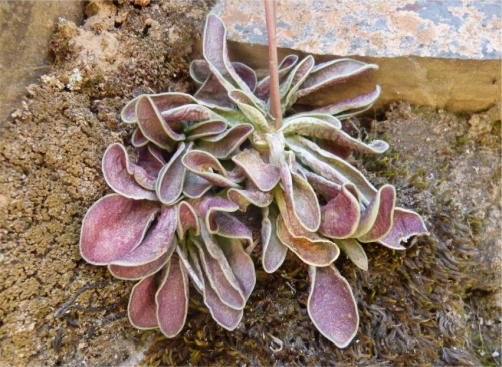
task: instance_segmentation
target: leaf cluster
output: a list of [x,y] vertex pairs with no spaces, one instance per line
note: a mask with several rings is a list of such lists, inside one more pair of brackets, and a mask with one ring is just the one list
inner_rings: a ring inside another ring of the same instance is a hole
[[80,243],[81,255],[91,264],[108,266],[109,271],[118,278],[138,280],[131,293],[128,309],[130,323],[141,329],[159,328],[168,338],[177,335],[185,324],[188,307],[190,279],[217,323],[229,330],[235,329],[243,316],[243,310],[257,280],[250,254],[255,247],[251,230],[235,214],[239,211],[246,213],[250,204],[262,211],[261,238],[263,268],[270,274],[280,268],[289,249],[309,266],[310,290],[308,301],[308,313],[320,332],[339,347],[347,347],[358,329],[358,311],[350,286],[334,266],[341,249],[361,269],[368,269],[364,246],[375,243],[397,250],[405,249],[400,242],[414,235],[428,233],[419,214],[396,206],[396,190],[389,184],[377,189],[347,160],[352,152],[379,154],[388,149],[388,144],[377,139],[366,145],[343,131],[342,121],[370,108],[381,92],[378,86],[370,93],[307,112],[296,113],[295,106],[298,99],[324,88],[340,85],[351,79],[376,70],[378,66],[349,59],[340,59],[316,65],[312,55],[301,60],[295,55],[288,56],[279,64],[280,100],[284,121],[278,129],[270,112],[270,77],[257,80],[255,72],[244,64],[229,61],[226,45],[226,29],[219,18],[211,14],[206,23],[203,45],[204,59],[191,63],[190,74],[199,87],[193,96],[182,93],[166,93],[138,96],[124,107],[121,116],[123,122],[137,125],[131,140],[138,154],[134,162],[122,144],[113,144],[105,151],[102,164],[104,177],[115,193],[103,197],[89,209],[83,221]]

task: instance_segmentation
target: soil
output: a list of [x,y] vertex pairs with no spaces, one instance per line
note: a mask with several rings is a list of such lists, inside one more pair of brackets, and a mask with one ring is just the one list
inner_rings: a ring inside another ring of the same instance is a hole
[[40,84],[30,86],[22,104],[1,127],[0,171],[0,262],[0,365],[256,365],[288,364],[311,365],[485,365],[500,366],[502,311],[500,275],[502,259],[500,192],[500,109],[494,108],[481,114],[461,115],[398,103],[361,119],[360,137],[386,139],[392,149],[379,157],[354,157],[354,161],[377,187],[388,181],[397,187],[399,206],[415,210],[423,216],[431,235],[413,239],[405,251],[399,252],[376,246],[366,246],[370,265],[365,273],[341,256],[336,265],[351,284],[359,307],[360,329],[354,341],[346,349],[338,349],[318,333],[307,316],[308,279],[306,267],[291,254],[278,272],[270,276],[261,268],[259,248],[253,254],[259,278],[239,327],[230,333],[215,324],[197,293],[192,291],[187,325],[175,339],[166,339],[158,331],[138,331],[129,324],[125,311],[133,282],[113,279],[103,267],[93,267],[80,258],[78,248],[81,220],[92,203],[109,192],[101,173],[101,155],[111,142],[129,143],[132,130],[119,122],[119,111],[137,93],[168,91],[194,92],[187,72],[195,40],[200,38],[210,2],[153,2],[145,7],[121,0],[114,2],[90,2],[86,8],[86,21],[82,27],[61,19],[50,46],[54,61],[50,72],[41,78]]

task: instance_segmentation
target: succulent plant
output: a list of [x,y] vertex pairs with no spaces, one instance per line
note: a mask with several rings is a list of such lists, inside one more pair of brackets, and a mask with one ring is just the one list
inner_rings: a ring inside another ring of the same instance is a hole
[[[166,93],[138,96],[125,106],[121,115],[123,122],[137,125],[131,139],[138,158],[131,160],[124,145],[115,143],[107,148],[102,163],[105,180],[115,192],[100,199],[89,209],[83,221],[80,242],[81,256],[93,265],[106,265],[115,277],[139,281],[132,290],[128,307],[129,320],[139,329],[159,328],[168,337],[174,337],[183,329],[187,315],[190,279],[216,322],[228,330],[235,330],[243,315],[243,309],[256,283],[255,268],[250,255],[257,242],[261,242],[261,262],[266,272],[271,273],[280,268],[289,249],[308,265],[310,282],[308,313],[318,330],[338,347],[347,347],[358,329],[358,311],[350,286],[333,264],[342,250],[362,270],[368,267],[364,247],[377,244],[397,250],[406,248],[400,243],[411,236],[428,233],[418,213],[395,206],[396,190],[390,184],[376,189],[347,159],[352,152],[379,154],[389,148],[387,142],[375,140],[368,144],[349,136],[341,122],[370,108],[381,92],[378,85],[373,92],[306,112],[296,113],[296,100],[321,89],[343,84],[348,80],[376,70],[378,66],[349,59],[339,59],[316,65],[312,55],[301,60],[295,55],[287,56],[278,66],[280,106],[283,120],[279,127],[271,112],[271,77],[258,81],[255,72],[244,64],[229,61],[226,45],[226,29],[218,17],[212,14],[207,17],[203,43],[204,60],[193,61],[189,72],[199,88],[194,96],[182,93]],[[261,239],[253,241],[252,231],[234,213],[246,212],[250,204],[262,209]]]

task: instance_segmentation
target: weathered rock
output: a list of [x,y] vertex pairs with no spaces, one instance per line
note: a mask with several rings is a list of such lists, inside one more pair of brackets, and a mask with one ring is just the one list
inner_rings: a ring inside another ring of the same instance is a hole
[[1,1],[0,6],[0,23],[2,31],[0,35],[0,88],[3,94],[0,100],[0,121],[4,120],[12,111],[12,104],[26,93],[26,86],[34,81],[49,69],[49,49],[48,45],[55,28],[55,24],[60,16],[78,24],[83,20],[83,1],[54,2],[50,1]]
[[[478,111],[485,110],[501,100],[501,86],[500,75],[502,48],[500,41],[501,11],[497,1],[437,1],[411,0],[355,2],[351,0],[342,0],[335,2],[328,0],[317,1],[311,0],[300,1],[286,0],[279,2],[277,8],[277,39],[282,54],[303,52],[318,55],[318,60],[322,61],[338,56],[346,56],[378,64],[380,70],[360,83],[360,88],[369,91],[375,83],[382,85],[382,96],[375,107],[386,105],[393,101],[404,100],[414,104],[447,109],[453,111]],[[229,39],[236,42],[230,47],[235,57],[249,64],[267,69],[267,40],[264,16],[263,3],[259,1],[219,0],[213,9],[222,19],[227,26]],[[305,103],[324,104],[337,98],[336,94],[324,91],[309,98]]]

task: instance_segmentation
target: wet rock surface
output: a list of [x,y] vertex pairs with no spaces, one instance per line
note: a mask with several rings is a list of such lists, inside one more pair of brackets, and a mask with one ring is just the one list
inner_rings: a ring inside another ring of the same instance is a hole
[[360,119],[362,127],[353,132],[363,138],[378,136],[387,140],[393,149],[378,158],[354,157],[353,162],[363,168],[377,187],[389,181],[397,187],[399,204],[423,214],[432,236],[413,240],[406,251],[396,252],[373,245],[366,246],[370,267],[365,273],[342,257],[336,263],[353,288],[361,317],[359,332],[349,347],[340,351],[320,335],[307,316],[306,303],[308,295],[307,268],[291,254],[278,272],[270,276],[261,269],[259,249],[253,254],[259,280],[245,310],[243,321],[233,333],[216,326],[193,287],[187,324],[175,339],[165,339],[158,331],[138,331],[128,324],[126,309],[132,282],[113,279],[104,268],[91,266],[80,258],[78,247],[81,219],[92,203],[109,192],[101,173],[101,158],[107,145],[114,142],[130,143],[131,129],[119,122],[119,111],[136,92],[191,91],[187,72],[194,40],[200,36],[209,5],[203,3],[161,2],[142,7],[129,1],[89,3],[85,9],[87,18],[82,28],[69,21],[60,21],[50,47],[56,59],[49,72],[27,90],[27,96],[1,128],[0,166],[0,234],[1,238],[0,307],[0,365],[125,365],[143,363],[149,365],[191,364],[195,365],[348,364],[368,365],[383,364],[483,365],[500,363],[501,287],[500,280],[500,111],[493,109],[480,114],[458,116],[447,112],[398,103]]

